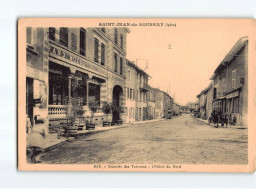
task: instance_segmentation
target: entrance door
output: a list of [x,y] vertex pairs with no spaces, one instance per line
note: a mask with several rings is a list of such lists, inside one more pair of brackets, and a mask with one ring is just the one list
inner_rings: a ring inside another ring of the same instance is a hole
[[[122,88],[119,86],[115,86],[113,90],[113,106],[118,109],[119,107],[120,109],[120,97],[122,93]],[[113,111],[112,122],[114,122],[114,123],[118,121],[119,119],[120,121],[120,112],[118,111]]]
[[143,107],[143,120],[147,120],[148,118],[148,116],[147,107]]
[[34,104],[33,99],[33,79],[31,78],[26,78],[26,113],[29,118],[30,118],[31,124],[32,126],[33,124],[33,108]]

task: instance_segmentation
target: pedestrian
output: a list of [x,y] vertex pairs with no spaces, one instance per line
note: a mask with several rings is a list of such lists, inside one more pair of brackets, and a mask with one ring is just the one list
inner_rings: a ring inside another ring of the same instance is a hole
[[217,129],[218,127],[219,117],[217,111],[215,110],[213,110],[213,119],[214,127],[216,123],[217,125]]
[[27,136],[27,154],[31,163],[40,163],[41,161],[39,160],[40,156],[41,153],[43,152],[45,139],[46,126],[45,119],[43,118],[39,118],[37,115],[35,118],[35,123],[30,134],[28,135]]

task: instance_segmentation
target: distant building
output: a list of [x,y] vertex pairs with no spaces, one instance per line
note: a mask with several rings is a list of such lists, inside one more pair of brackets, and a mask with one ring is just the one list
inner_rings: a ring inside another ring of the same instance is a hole
[[181,111],[181,106],[178,104],[174,102],[173,105],[173,116],[177,116],[180,115]]
[[[148,84],[149,75],[143,70],[137,66],[134,62],[127,60],[128,67],[130,68],[127,73],[127,78],[125,79],[131,79],[131,82],[127,80],[127,91],[129,87],[129,94],[135,94],[134,97],[136,105],[135,114],[135,120],[137,121],[144,120],[148,120],[148,105],[147,100],[148,102],[147,94],[150,89],[150,87]],[[129,108],[133,110],[133,106]],[[134,83],[134,78],[135,80],[135,86]],[[134,89],[130,87],[135,87]],[[131,74],[135,73],[135,75]]]
[[164,116],[164,92],[158,89],[156,89],[155,92],[155,114],[156,118],[163,118]]
[[151,87],[150,87],[149,91],[147,93],[147,101],[148,109],[147,107],[148,115],[148,119],[155,119],[156,117],[156,110],[155,112],[156,104],[156,89]]
[[190,113],[190,111],[189,106],[180,106],[181,113]]
[[130,122],[135,121],[136,110],[137,100],[137,95],[138,97],[137,90],[137,71],[138,67],[134,64],[131,62],[127,60],[126,63],[127,63],[126,74],[126,83],[125,81],[126,89],[126,99],[125,116],[126,114],[125,120],[126,118],[125,122],[129,123]]
[[188,106],[190,110],[190,112],[192,112],[196,110],[197,110],[198,106],[198,102],[190,102],[189,101]]

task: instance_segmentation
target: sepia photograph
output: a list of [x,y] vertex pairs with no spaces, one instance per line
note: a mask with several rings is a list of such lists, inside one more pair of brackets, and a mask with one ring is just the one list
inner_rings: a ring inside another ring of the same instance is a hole
[[18,23],[18,170],[93,171],[113,171],[210,172],[254,172],[255,156],[255,127],[253,113],[254,106],[249,106],[256,88],[249,83],[255,82],[253,75],[255,66],[255,19],[180,19],[128,18],[124,19],[104,18],[71,18],[21,18]]

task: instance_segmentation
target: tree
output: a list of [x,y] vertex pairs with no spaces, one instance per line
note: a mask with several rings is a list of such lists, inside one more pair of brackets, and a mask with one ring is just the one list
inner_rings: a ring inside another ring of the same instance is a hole
[[112,105],[109,103],[105,102],[102,109],[103,113],[106,114],[106,119],[108,123],[108,114],[110,114],[112,110]]
[[85,112],[85,110],[83,108],[80,98],[71,98],[71,102],[70,103],[66,105],[66,109],[67,123],[69,123],[69,120],[74,126],[74,123],[77,117],[81,117]]
[[88,105],[89,109],[91,112],[90,124],[92,124],[94,115],[97,111],[99,107],[99,101],[97,100],[92,100],[94,101],[89,101]]

